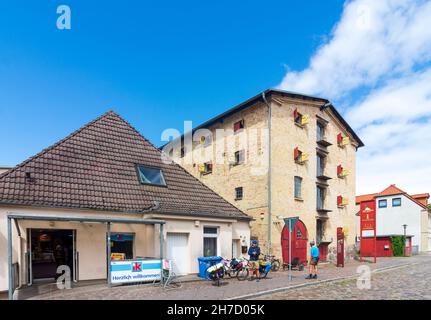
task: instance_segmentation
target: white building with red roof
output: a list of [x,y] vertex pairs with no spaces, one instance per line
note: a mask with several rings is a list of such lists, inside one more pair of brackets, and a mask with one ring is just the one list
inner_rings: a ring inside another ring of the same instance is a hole
[[[356,196],[356,204],[359,206],[361,202],[368,201],[375,199],[376,203],[376,236],[382,238],[405,234],[412,237],[412,252],[416,253],[420,252],[431,251],[431,211],[428,206],[429,193],[410,195],[393,184],[382,191],[377,193]],[[359,230],[359,216],[357,222],[357,230]]]

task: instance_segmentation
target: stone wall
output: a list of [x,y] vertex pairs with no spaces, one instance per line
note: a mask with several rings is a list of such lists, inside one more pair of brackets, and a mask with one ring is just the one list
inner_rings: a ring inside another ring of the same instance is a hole
[[[331,241],[330,250],[334,250],[336,242],[336,227],[344,227],[346,234],[346,248],[353,248],[356,234],[355,218],[356,143],[351,135],[351,143],[341,149],[337,144],[337,134],[342,133],[344,137],[350,135],[328,108],[320,112],[321,102],[317,102],[273,96],[271,100],[272,115],[271,120],[272,129],[271,142],[271,196],[272,216],[271,231],[271,253],[281,257],[281,233],[284,223],[281,217],[299,216],[308,229],[309,240],[316,238],[316,219],[319,215],[316,210],[316,146],[317,116],[328,121],[326,128],[326,138],[332,145],[327,148],[328,153],[325,174],[332,178],[328,183],[325,208],[333,211],[319,217],[326,218],[324,239]],[[199,137],[195,136],[193,152],[187,150],[184,159],[174,154],[174,160],[212,189],[241,210],[255,218],[251,225],[252,237],[258,238],[262,249],[266,250],[268,235],[268,200],[267,187],[268,107],[257,101],[254,105],[224,119],[208,128],[215,138],[209,147],[199,143]],[[249,138],[247,143],[240,145],[243,138],[239,133],[228,132],[225,141],[217,135],[217,129],[233,130],[234,123],[244,119],[245,132]],[[297,145],[303,151],[310,154],[309,160],[303,165],[296,164],[293,155]],[[302,128],[294,123],[293,112],[296,108],[301,113],[309,116],[309,123]],[[295,200],[294,195],[294,176],[302,176],[302,200]],[[232,165],[235,150],[241,150],[245,146],[246,151],[245,164]],[[214,162],[212,174],[203,174],[199,172],[199,164],[210,160]],[[337,167],[339,163],[351,173],[343,179],[337,177]],[[343,208],[337,206],[337,198],[340,195],[349,199],[349,204]],[[235,187],[243,187],[243,200],[235,200]],[[221,153],[216,151],[220,145],[233,146]]]

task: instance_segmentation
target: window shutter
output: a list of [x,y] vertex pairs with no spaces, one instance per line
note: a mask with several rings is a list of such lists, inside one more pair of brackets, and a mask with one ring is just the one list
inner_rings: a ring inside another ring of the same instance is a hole
[[341,165],[338,165],[337,168],[337,174],[338,176],[342,174],[343,169]]
[[339,206],[343,205],[342,204],[343,197],[341,196],[337,196],[337,205]]
[[305,125],[309,123],[309,117],[310,119],[309,115],[303,115],[301,121],[301,125]]
[[343,140],[342,134],[340,132],[337,136],[337,140],[338,144],[341,144]]
[[294,158],[295,160],[298,159],[299,155],[299,149],[297,146],[294,150]]
[[294,120],[295,119],[298,117],[298,111],[296,108],[293,113]]

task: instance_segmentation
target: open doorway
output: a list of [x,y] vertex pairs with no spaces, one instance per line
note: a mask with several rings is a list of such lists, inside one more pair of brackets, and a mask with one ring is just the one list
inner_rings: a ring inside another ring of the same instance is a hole
[[30,261],[29,279],[30,285],[35,280],[54,280],[58,277],[57,270],[58,266],[63,265],[69,266],[72,277],[74,270],[75,230],[38,229],[29,229],[29,243],[31,262]]

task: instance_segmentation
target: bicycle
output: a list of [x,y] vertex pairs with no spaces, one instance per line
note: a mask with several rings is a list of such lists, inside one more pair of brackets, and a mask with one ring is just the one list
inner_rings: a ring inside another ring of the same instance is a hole
[[223,279],[225,273],[224,264],[225,263],[221,262],[209,267],[206,271],[206,275],[208,280],[212,281],[214,285],[219,286],[221,285],[221,279]]
[[273,255],[265,255],[264,258],[264,260],[269,260],[272,266],[271,271],[275,272],[279,271],[281,264],[280,260]]
[[232,259],[223,259],[225,274],[229,276],[229,278],[233,278],[237,276],[238,271],[243,267],[243,261],[240,259],[234,258]]
[[270,259],[266,259],[266,258],[262,260],[260,258],[259,263],[259,270],[260,278],[262,279],[266,278],[269,272],[270,271],[271,271],[273,266],[271,263]]
[[241,266],[239,266],[237,271],[236,274],[238,281],[243,281],[247,279],[249,275],[250,266],[249,261],[249,260],[245,258],[242,258],[241,261]]

